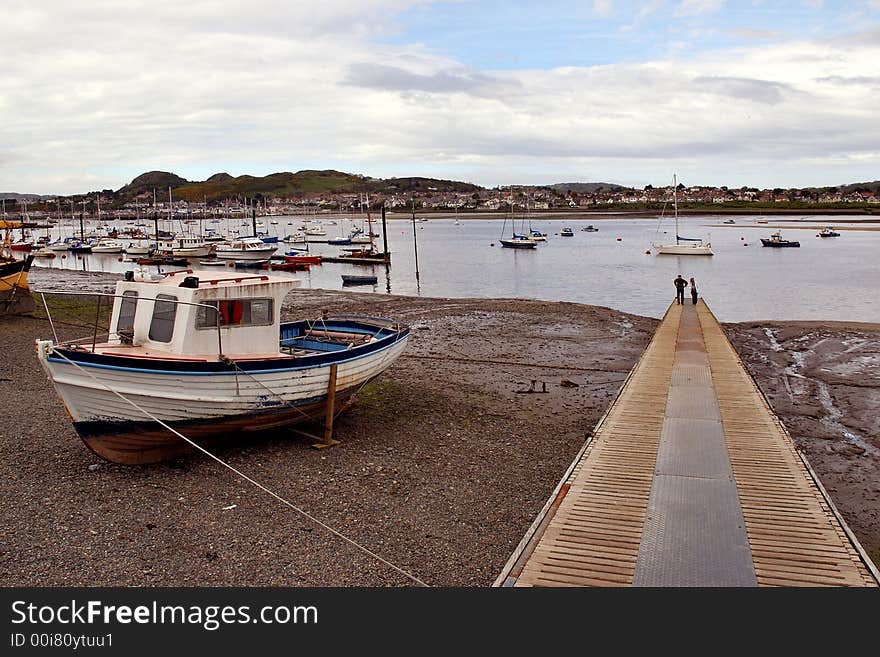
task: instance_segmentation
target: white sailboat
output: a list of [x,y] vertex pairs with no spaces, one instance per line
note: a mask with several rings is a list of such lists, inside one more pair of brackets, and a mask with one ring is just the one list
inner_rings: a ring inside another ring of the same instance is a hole
[[677,198],[677,179],[674,174],[673,183],[673,195],[675,230],[675,243],[665,244],[659,244],[655,242],[653,246],[657,254],[682,255],[714,255],[709,241],[704,242],[701,238],[694,238],[680,237],[679,232]]

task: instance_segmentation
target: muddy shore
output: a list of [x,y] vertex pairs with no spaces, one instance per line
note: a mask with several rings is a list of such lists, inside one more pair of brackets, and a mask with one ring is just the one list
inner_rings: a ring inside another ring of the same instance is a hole
[[[360,395],[358,403],[335,423],[339,446],[317,451],[301,438],[283,431],[217,450],[221,457],[318,518],[431,585],[480,586],[490,585],[651,337],[658,320],[585,305],[521,300],[430,299],[303,289],[288,297],[286,315],[318,317],[322,311],[392,316],[413,326],[407,354]],[[154,466],[124,467],[104,463],[82,445],[33,354],[33,339],[52,335],[44,319],[0,319],[0,342],[3,346],[0,387],[10,412],[0,428],[0,490],[7,501],[0,535],[0,577],[10,585],[267,586],[407,586],[411,582],[202,457],[194,456]],[[803,351],[816,329],[775,324],[729,326],[732,339],[865,548],[878,554],[878,414],[878,372],[854,371],[880,340],[880,327],[829,328],[808,371],[828,383],[834,406],[844,412],[836,421],[871,447],[860,454],[834,423],[823,425],[823,413],[835,414],[813,400],[808,387],[792,400],[780,393],[779,372],[789,365],[788,354]],[[77,285],[92,289],[112,286],[112,275],[78,276]],[[61,281],[48,271],[31,277],[34,288],[57,286]],[[775,336],[780,350],[768,348],[766,328]],[[836,357],[833,381],[824,373]],[[834,339],[851,350],[834,349]]]

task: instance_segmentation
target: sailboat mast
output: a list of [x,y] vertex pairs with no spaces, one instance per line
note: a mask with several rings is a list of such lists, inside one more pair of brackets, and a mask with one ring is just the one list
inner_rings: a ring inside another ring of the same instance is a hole
[[680,244],[679,243],[679,232],[678,219],[677,196],[677,177],[674,173],[673,184],[673,189],[674,211],[675,225],[676,241],[676,245]]

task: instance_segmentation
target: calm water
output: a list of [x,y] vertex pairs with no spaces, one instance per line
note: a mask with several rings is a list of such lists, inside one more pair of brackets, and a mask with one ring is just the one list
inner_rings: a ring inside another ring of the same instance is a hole
[[[762,247],[759,239],[776,230],[754,223],[755,217],[742,216],[734,226],[722,226],[718,218],[682,218],[681,235],[712,238],[714,257],[646,255],[653,241],[666,242],[674,238],[674,227],[665,225],[659,231],[657,219],[574,219],[532,220],[532,226],[548,234],[548,241],[531,250],[503,249],[498,242],[504,222],[500,219],[464,219],[456,226],[451,219],[434,218],[416,224],[420,279],[416,281],[412,222],[396,219],[388,221],[388,242],[393,255],[388,275],[384,265],[369,266],[329,263],[289,275],[302,279],[302,287],[342,289],[341,274],[377,274],[378,285],[345,288],[354,291],[445,297],[512,297],[596,304],[651,317],[661,316],[674,296],[673,278],[680,273],[686,278],[694,277],[700,292],[721,321],[813,319],[880,322],[880,304],[877,300],[880,286],[880,231],[842,231],[839,238],[817,238],[815,230],[782,229],[783,238],[801,241],[801,249],[774,249]],[[118,262],[118,255],[92,255],[36,262],[38,266],[118,272],[132,267],[132,263]],[[842,217],[814,217],[803,220],[810,225],[848,225]],[[337,255],[341,248],[323,244],[311,244],[312,252]],[[574,237],[559,237],[562,226],[573,227]],[[324,222],[329,237],[341,232],[341,226],[329,226]],[[592,223],[600,232],[582,232],[580,228]],[[282,232],[290,218],[278,218]],[[504,234],[511,234],[509,220]],[[219,266],[204,270],[215,273]]]

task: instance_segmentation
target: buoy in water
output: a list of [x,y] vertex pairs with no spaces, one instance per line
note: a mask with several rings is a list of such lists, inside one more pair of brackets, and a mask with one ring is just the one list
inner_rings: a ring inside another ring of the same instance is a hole
[[651,251],[650,250],[646,250],[645,253],[647,254],[651,254]]
[[743,245],[744,246],[746,246],[747,248],[748,245],[749,244],[744,242]]
[[622,241],[622,238],[619,237],[615,239],[618,241]]
[[495,245],[495,243],[491,243],[490,246],[494,247]]
[[123,261],[123,257],[121,256],[120,255],[117,259],[118,262],[122,262]]

